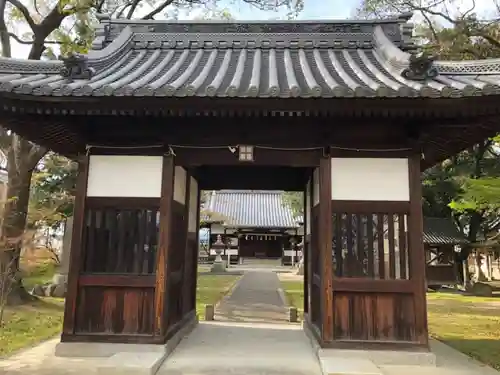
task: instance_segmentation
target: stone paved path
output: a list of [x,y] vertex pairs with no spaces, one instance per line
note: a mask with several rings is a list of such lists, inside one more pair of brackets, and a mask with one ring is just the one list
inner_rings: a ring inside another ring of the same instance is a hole
[[246,272],[240,280],[232,293],[224,298],[217,307],[215,313],[215,320],[222,321],[239,322],[283,323],[287,323],[287,307],[279,291],[280,287],[279,279],[276,273],[267,270]]
[[183,340],[158,371],[156,375],[321,375],[320,367],[308,339],[299,325],[222,322],[201,322],[191,334]]

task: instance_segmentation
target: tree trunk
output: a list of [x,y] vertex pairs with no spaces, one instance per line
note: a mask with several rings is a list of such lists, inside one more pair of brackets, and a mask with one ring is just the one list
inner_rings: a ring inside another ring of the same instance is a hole
[[7,299],[7,304],[17,304],[32,300],[34,299],[25,289],[22,282],[22,277],[19,271],[19,265],[25,230],[27,219],[31,180],[34,169],[42,156],[45,154],[46,150],[23,139],[16,135],[12,135],[12,144],[7,153],[8,184],[7,189],[7,201],[5,205],[1,231],[4,250],[0,259],[3,268],[11,278],[11,283],[10,292]]

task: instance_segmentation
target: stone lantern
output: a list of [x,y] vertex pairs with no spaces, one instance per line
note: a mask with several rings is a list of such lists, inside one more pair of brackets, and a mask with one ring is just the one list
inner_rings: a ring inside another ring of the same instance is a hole
[[216,257],[214,262],[211,268],[211,272],[215,272],[217,273],[221,272],[225,272],[225,266],[221,256],[222,251],[225,249],[225,245],[222,239],[221,235],[217,235],[217,237],[215,243],[213,243],[211,247],[215,250],[216,254]]

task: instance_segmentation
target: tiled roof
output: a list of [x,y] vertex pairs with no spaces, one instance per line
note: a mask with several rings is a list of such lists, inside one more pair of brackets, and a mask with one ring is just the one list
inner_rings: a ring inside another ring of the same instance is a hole
[[445,218],[438,218],[424,217],[424,224],[423,243],[433,245],[456,244],[464,244],[468,242],[464,235],[459,231],[451,219]]
[[294,228],[298,226],[291,209],[283,202],[283,191],[227,190],[221,190],[213,193],[207,204],[206,209],[210,212],[216,213],[216,217],[223,217],[226,225],[238,227],[267,228]]
[[146,96],[261,97],[455,97],[500,94],[500,59],[458,62],[431,61],[421,76],[411,63],[412,55],[408,52],[414,47],[411,41],[412,26],[406,23],[410,16],[404,15],[399,18],[376,21],[278,22],[218,23],[102,20],[92,51],[78,59],[62,61],[29,61],[0,58],[0,92],[46,96]]

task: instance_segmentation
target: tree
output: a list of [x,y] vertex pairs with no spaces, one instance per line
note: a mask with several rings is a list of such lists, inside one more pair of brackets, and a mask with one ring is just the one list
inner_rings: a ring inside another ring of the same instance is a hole
[[[120,0],[107,3],[103,0],[58,0],[54,3],[38,1],[27,6],[20,0],[0,0],[0,44],[3,57],[12,57],[12,39],[22,44],[31,45],[28,59],[56,58],[56,46],[63,55],[73,51],[84,52],[88,49],[93,33],[91,25],[95,12],[107,12],[118,18],[135,18],[152,19],[157,16],[164,17],[168,14],[167,8],[171,5],[178,9],[188,9],[196,6],[211,9],[217,9],[217,1],[209,0],[164,0],[156,1],[134,0]],[[4,129],[0,129],[0,146],[7,156],[8,168],[8,200],[5,207],[2,228],[2,236],[5,240],[6,248],[0,255],[0,264],[7,265],[8,272],[15,277],[15,282],[9,294],[9,302],[14,303],[32,299],[30,295],[24,290],[18,270],[23,235],[26,227],[30,194],[30,186],[33,173],[40,160],[48,150]],[[303,0],[240,0],[261,9],[270,10],[285,8],[293,13],[302,10]],[[19,29],[25,29],[29,31],[20,35]],[[226,12],[222,12],[221,16],[227,16]]]
[[[486,240],[493,227],[497,225],[500,206],[500,201],[497,194],[500,190],[500,155],[497,138],[485,140],[434,166],[423,173],[423,208],[425,216],[452,217],[456,223],[472,244]],[[441,60],[468,60],[500,57],[500,26],[498,20],[500,5],[495,1],[490,2],[492,13],[488,16],[481,16],[474,2],[470,8],[465,8],[456,0],[363,0],[358,12],[360,16],[384,17],[410,11],[414,13],[416,22],[416,38],[421,48],[435,55]],[[469,257],[472,246],[463,248],[457,260],[464,261]]]
[[287,205],[292,211],[295,217],[302,216],[304,215],[304,196],[303,192],[285,192],[283,195],[283,204]]

